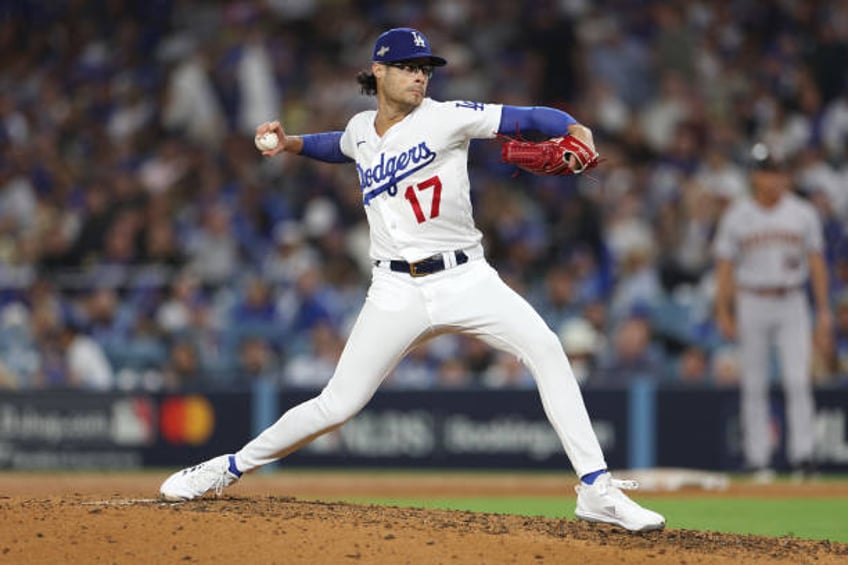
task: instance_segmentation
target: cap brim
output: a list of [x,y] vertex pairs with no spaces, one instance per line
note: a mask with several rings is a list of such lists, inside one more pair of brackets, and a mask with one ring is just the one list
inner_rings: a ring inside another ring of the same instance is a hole
[[432,55],[423,55],[423,56],[400,59],[388,60],[376,60],[373,62],[382,63],[397,63],[411,61],[426,61],[430,64],[434,66],[445,66],[448,62],[443,58]]

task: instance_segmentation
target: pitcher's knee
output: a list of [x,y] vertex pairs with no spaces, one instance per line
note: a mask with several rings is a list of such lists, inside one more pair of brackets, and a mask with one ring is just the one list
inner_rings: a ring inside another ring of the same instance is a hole
[[345,397],[344,395],[334,394],[331,389],[325,389],[316,399],[318,407],[326,422],[330,425],[334,426],[342,424],[357,414],[368,401],[360,401],[352,396]]
[[563,357],[565,354],[561,343],[557,335],[548,330],[533,337],[531,346],[528,350],[533,355],[547,358],[556,357]]

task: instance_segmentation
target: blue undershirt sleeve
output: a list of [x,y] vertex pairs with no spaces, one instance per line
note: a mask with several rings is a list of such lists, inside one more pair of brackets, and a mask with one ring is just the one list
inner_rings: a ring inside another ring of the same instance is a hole
[[524,107],[503,105],[498,133],[510,135],[526,131],[535,131],[549,137],[559,136],[567,133],[567,127],[578,122],[569,114],[560,110],[543,106]]
[[300,154],[307,157],[321,161],[333,163],[346,163],[354,161],[341,152],[340,140],[344,132],[340,131],[302,135],[303,147]]

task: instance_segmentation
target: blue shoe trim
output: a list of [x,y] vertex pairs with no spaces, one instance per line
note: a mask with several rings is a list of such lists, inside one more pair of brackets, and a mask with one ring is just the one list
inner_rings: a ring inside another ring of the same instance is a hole
[[602,469],[594,472],[589,473],[581,477],[581,480],[584,484],[591,485],[595,482],[596,479],[608,471],[606,469]]
[[243,473],[237,469],[234,455],[229,455],[228,459],[229,463],[228,469],[230,473],[234,475],[239,478],[241,477]]

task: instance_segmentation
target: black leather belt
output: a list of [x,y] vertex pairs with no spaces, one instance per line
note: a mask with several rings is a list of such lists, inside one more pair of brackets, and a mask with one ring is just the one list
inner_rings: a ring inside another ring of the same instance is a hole
[[781,298],[797,291],[801,290],[802,286],[789,286],[787,287],[740,287],[740,290],[759,296],[773,298]]
[[[415,277],[425,276],[445,270],[447,267],[442,255],[435,255],[417,262],[411,263],[399,260],[394,260],[388,261],[389,267],[392,271],[403,272]],[[453,252],[456,259],[456,264],[461,265],[468,262],[469,258],[463,250]],[[386,261],[375,261],[376,266],[386,263]]]

